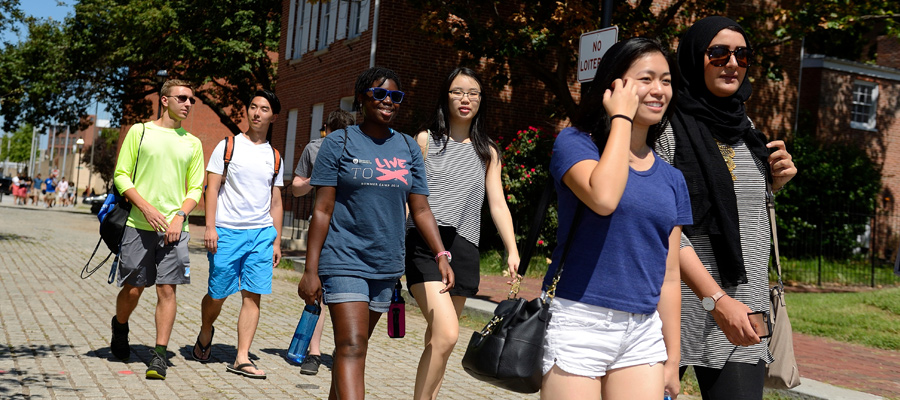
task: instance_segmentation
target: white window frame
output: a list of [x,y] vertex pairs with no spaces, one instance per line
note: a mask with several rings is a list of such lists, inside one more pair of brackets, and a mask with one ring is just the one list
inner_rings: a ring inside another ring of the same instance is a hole
[[331,1],[324,1],[320,3],[320,20],[319,24],[317,50],[325,50],[333,41],[334,36],[333,33],[333,5]]
[[368,21],[370,0],[350,0],[348,28],[348,38],[354,38],[359,36],[368,29]]
[[304,28],[308,27],[309,23],[309,4],[307,0],[292,0],[290,4],[289,22],[288,31],[290,36],[287,45],[285,57],[288,60],[296,60],[301,59],[307,48],[306,43],[306,39],[307,33]]
[[[854,80],[851,93],[850,116],[850,128],[869,131],[876,131],[876,126],[878,99],[879,95],[878,84],[874,82],[859,80]],[[867,122],[858,121],[854,121],[855,109],[858,105],[869,107],[869,112]],[[858,101],[857,96],[857,89],[861,87],[871,89],[871,101],[868,103]]]

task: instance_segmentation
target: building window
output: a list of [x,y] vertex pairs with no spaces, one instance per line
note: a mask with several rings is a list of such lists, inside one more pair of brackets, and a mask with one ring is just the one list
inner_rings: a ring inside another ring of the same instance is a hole
[[320,1],[314,4],[310,4],[309,0],[291,0],[288,21],[288,39],[286,43],[286,53],[285,58],[289,60],[299,60],[306,53],[313,50],[323,50],[336,41],[359,36],[368,29],[368,21],[370,0],[338,0]]
[[851,128],[865,130],[876,130],[876,123],[878,92],[878,87],[876,83],[864,81],[856,81],[853,85],[852,93],[851,116]]
[[332,4],[331,0],[326,2],[322,2],[320,6],[321,12],[320,16],[317,51],[325,49],[328,45],[334,41],[333,29],[332,18]]

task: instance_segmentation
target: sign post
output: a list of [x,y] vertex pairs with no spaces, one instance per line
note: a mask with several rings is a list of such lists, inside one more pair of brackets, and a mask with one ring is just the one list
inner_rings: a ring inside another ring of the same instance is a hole
[[606,51],[617,42],[618,30],[618,26],[613,26],[608,28],[586,33],[581,35],[579,47],[578,72],[578,81],[582,83],[589,82],[593,80],[596,74],[596,69]]

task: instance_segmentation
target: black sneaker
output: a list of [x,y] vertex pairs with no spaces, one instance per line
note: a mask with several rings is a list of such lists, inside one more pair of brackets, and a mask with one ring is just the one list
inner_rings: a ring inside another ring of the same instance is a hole
[[116,321],[116,316],[113,316],[111,321],[112,335],[110,346],[111,351],[114,357],[122,361],[127,361],[130,357],[130,350],[128,338],[129,330],[128,323],[120,324]]
[[302,362],[300,366],[300,370],[301,374],[306,375],[316,375],[322,362],[320,355],[307,355],[303,362]]
[[167,362],[165,358],[161,356],[154,350],[150,350],[151,354],[151,359],[150,363],[146,372],[146,379],[166,379]]

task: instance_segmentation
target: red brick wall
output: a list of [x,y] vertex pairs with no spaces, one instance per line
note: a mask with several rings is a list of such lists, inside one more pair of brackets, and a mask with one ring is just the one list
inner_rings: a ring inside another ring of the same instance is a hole
[[[295,165],[309,138],[312,105],[325,103],[324,115],[339,108],[340,98],[353,96],[355,82],[359,74],[368,68],[373,24],[374,2],[371,3],[369,29],[358,38],[333,42],[327,50],[306,53],[300,60],[285,60],[286,41],[290,34],[287,29],[291,2],[284,2],[279,60],[277,93],[282,102],[282,111],[274,127],[273,142],[280,150],[285,146],[289,109],[299,109],[293,162]],[[406,96],[394,124],[394,129],[412,134],[428,119],[436,104],[439,87],[453,68],[465,64],[479,72],[488,87],[493,76],[486,74],[492,69],[484,61],[475,62],[449,48],[436,44],[419,32],[417,27],[420,11],[412,9],[405,1],[385,1],[381,3],[375,65],[389,68],[398,73]],[[513,69],[510,78],[518,84],[515,89],[507,86],[498,91],[490,86],[483,105],[490,116],[486,121],[489,134],[495,138],[533,125],[557,130],[560,123],[553,118],[553,96],[547,92],[542,84],[522,71]]]

